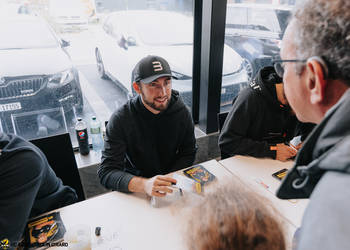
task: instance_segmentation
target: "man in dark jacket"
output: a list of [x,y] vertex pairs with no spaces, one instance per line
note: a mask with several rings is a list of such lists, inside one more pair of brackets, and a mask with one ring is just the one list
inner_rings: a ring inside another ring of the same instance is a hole
[[303,139],[307,134],[312,129],[313,125],[300,123],[292,112],[284,96],[282,80],[276,73],[273,67],[265,67],[259,71],[256,77],[247,88],[242,91],[234,102],[231,110],[225,122],[219,138],[219,144],[221,151],[221,158],[224,159],[236,155],[247,155],[255,157],[266,157],[275,159],[285,161],[295,156],[300,146],[294,147],[286,145],[298,134],[302,135]]
[[147,56],[136,65],[133,71],[133,88],[139,95],[129,101],[115,112],[110,119],[106,128],[105,146],[102,155],[102,161],[98,173],[101,183],[107,188],[124,192],[142,192],[152,196],[163,196],[172,191],[168,186],[177,183],[175,179],[164,175],[169,173],[192,165],[195,157],[196,147],[193,122],[190,114],[180,97],[178,92],[171,89],[171,71],[169,65],[163,58],[156,56]]
[[300,234],[298,248],[308,250],[349,249],[350,243],[350,138],[350,41],[350,2],[346,0],[307,0],[296,11],[287,29],[283,39],[280,61],[276,61],[275,66],[277,72],[282,75],[285,86],[285,93],[288,100],[299,120],[318,124],[305,142],[298,155],[294,167],[284,179],[276,195],[282,199],[311,198],[304,214]]
[[0,242],[7,242],[11,249],[15,248],[23,233],[26,223],[30,217],[36,216],[47,211],[71,204],[78,200],[75,192],[72,188],[63,185],[61,180],[57,177],[49,165],[45,156],[36,146],[15,135],[9,134],[8,135],[0,133],[0,230]]

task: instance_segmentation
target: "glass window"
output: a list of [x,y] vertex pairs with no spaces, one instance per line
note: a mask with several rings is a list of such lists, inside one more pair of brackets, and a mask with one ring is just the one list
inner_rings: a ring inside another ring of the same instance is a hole
[[69,131],[73,145],[77,146],[74,126],[77,117],[82,117],[88,126],[92,117],[95,114],[103,126],[114,111],[135,95],[131,85],[131,70],[142,57],[152,54],[164,57],[169,63],[177,80],[173,79],[173,88],[179,91],[186,105],[191,109],[192,97],[193,4],[193,0],[149,0],[127,1],[103,0],[33,0],[29,1],[9,0],[0,0],[0,65],[0,130],[9,133],[19,133],[28,139]]
[[[54,47],[58,47],[59,43],[51,32],[46,24],[41,22],[31,21],[24,22],[19,20],[19,21],[2,22],[0,26],[0,32],[1,36],[0,43],[0,50],[21,49],[46,48]],[[17,30],[22,32],[13,33],[13,30]]]
[[[192,19],[182,15],[174,15],[174,18],[167,18],[165,13],[161,15],[150,15],[145,19],[139,22],[130,22],[129,25],[135,27],[130,27],[131,30],[134,29],[136,34],[138,34],[140,39],[145,45],[158,46],[167,46],[188,45],[192,45],[193,41],[193,26],[190,25],[194,23]],[[162,30],[162,34],[160,36],[159,31]],[[152,29],[148,29],[151,25]]]
[[[288,23],[292,8],[296,1],[278,0],[257,0],[253,1],[237,0],[228,1],[227,8],[225,34],[225,48],[231,55],[235,55],[235,63],[240,70],[230,75],[230,80],[224,75],[222,85],[221,103],[226,105],[221,105],[221,111],[225,111],[229,110],[234,99],[242,89],[248,86],[248,82],[256,75],[260,68],[271,65],[272,58],[279,54],[281,40]],[[224,56],[224,69],[228,63]]]

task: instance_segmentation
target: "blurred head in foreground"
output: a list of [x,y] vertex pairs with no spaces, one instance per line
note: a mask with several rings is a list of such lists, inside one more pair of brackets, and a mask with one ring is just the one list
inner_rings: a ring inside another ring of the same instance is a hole
[[196,250],[242,249],[257,250],[269,249],[270,250],[282,250],[286,248],[283,230],[278,213],[267,200],[248,190],[235,184],[228,185],[219,187],[215,192],[207,194],[200,204],[199,204],[192,209],[188,228],[187,237],[189,249]]

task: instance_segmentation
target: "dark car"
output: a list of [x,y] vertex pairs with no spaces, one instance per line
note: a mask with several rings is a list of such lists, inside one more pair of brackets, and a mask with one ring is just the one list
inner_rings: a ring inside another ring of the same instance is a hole
[[254,77],[257,72],[262,67],[270,65],[273,57],[279,55],[281,40],[287,25],[291,12],[292,7],[283,5],[259,4],[228,4],[227,7],[226,22],[225,43],[231,47],[244,58],[244,64],[249,77],[249,78]]
[[14,132],[13,121],[13,115],[29,114],[34,111],[38,114],[54,108],[63,108],[64,113],[73,110],[78,113],[83,110],[83,99],[77,70],[73,66],[70,58],[65,49],[70,44],[58,38],[46,21],[36,16],[24,15],[18,15],[0,19],[0,120],[1,118],[0,128],[5,132]]

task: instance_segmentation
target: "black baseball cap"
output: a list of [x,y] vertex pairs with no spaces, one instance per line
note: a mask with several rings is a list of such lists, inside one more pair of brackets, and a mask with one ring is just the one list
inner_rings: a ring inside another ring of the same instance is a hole
[[132,83],[135,82],[141,82],[145,84],[148,84],[161,77],[167,76],[175,78],[172,75],[170,67],[168,63],[164,58],[157,56],[152,55],[148,55],[139,61],[134,68],[132,72]]

